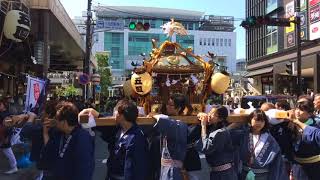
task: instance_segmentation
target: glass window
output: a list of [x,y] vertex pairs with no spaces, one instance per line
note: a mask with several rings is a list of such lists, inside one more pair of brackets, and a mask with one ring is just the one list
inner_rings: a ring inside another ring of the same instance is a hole
[[177,35],[176,38],[176,42],[180,44],[183,48],[190,48],[194,49],[194,37],[193,35],[181,36]]
[[271,35],[268,35],[267,38],[267,47],[271,47]]
[[215,44],[215,38],[212,38],[212,46],[216,45]]
[[225,47],[229,44],[227,44],[227,39],[224,39],[224,45]]
[[128,40],[129,38],[128,45],[128,55],[132,56],[133,55],[141,55],[139,54],[144,53],[148,54],[152,49],[152,44],[150,43],[152,39],[154,39],[158,42],[161,43],[166,40],[166,35],[162,34],[158,34],[140,33],[129,33],[129,35]]
[[223,46],[223,39],[221,37],[220,42],[220,46]]
[[118,47],[112,47],[111,50],[111,57],[119,57],[120,55],[120,48]]
[[222,66],[224,65],[225,61],[225,59],[223,58],[218,58],[218,64]]
[[188,30],[193,30],[194,28],[193,27],[193,23],[188,23]]
[[211,44],[211,40],[212,39],[208,38],[208,46],[212,45]]
[[199,45],[202,45],[202,38],[200,38],[200,41]]
[[94,38],[94,42],[98,42],[99,41],[99,37],[97,33],[96,33],[92,36],[94,36],[93,40]]
[[118,44],[120,40],[120,33],[112,33],[112,43],[114,44]]
[[217,37],[216,42],[216,46],[219,46],[219,39]]
[[277,32],[274,32],[272,35],[272,46],[276,46],[277,44]]
[[156,21],[155,20],[151,20],[150,25],[151,28],[156,28]]
[[231,39],[228,39],[228,44],[230,48],[231,46]]
[[206,38],[204,38],[204,45],[206,45]]

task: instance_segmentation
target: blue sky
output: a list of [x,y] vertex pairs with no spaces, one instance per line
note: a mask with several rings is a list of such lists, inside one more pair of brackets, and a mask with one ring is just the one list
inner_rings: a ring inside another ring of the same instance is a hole
[[[245,0],[93,0],[93,5],[98,5],[99,2],[101,5],[124,6],[138,6],[157,7],[170,8],[192,10],[201,11],[208,15],[220,15],[233,16],[237,19],[245,17]],[[60,0],[71,17],[77,16],[81,16],[82,11],[86,10],[87,6],[87,0]],[[241,21],[235,21],[235,25],[237,34],[237,58],[245,58],[245,30],[241,27],[239,25]]]

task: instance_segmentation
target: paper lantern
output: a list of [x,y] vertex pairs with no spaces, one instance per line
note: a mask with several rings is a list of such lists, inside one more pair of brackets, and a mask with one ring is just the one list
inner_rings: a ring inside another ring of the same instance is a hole
[[126,97],[130,97],[133,93],[133,88],[132,90],[131,82],[132,81],[128,80],[124,82],[123,86],[124,94]]
[[30,20],[30,16],[24,12],[17,10],[10,10],[6,15],[4,25],[4,34],[6,38],[17,42],[21,42],[25,40],[28,36],[30,32],[30,27],[31,25]]
[[146,72],[145,72],[141,74],[134,73],[131,78],[131,85],[133,89],[137,94],[142,95],[148,94],[151,91],[152,87],[152,78],[150,74]]
[[211,78],[211,87],[212,91],[213,91],[218,94],[222,94],[228,89],[230,82],[230,78],[229,76],[222,73],[215,73]]

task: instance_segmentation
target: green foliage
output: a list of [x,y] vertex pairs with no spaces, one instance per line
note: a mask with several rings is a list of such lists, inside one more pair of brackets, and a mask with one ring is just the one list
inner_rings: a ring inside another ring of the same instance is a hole
[[73,96],[80,95],[80,94],[79,90],[72,85],[68,85],[70,86],[64,87],[56,88],[56,94],[59,96],[66,96],[64,97]]
[[111,72],[109,66],[109,59],[107,54],[96,54],[96,58],[98,63],[98,67],[97,72],[101,77],[100,82],[101,90],[101,94],[105,96],[109,95],[108,94],[108,88],[111,84]]

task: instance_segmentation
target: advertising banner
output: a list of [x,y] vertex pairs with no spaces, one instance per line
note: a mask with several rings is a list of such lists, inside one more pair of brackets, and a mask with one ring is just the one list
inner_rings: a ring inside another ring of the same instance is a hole
[[304,11],[300,13],[301,25],[301,27],[303,27],[307,25],[307,11]]
[[313,40],[319,38],[320,38],[320,4],[320,0],[309,0],[309,40]]
[[312,24],[319,21],[320,19],[320,8],[319,4],[310,8],[310,14],[309,16],[310,20],[310,24]]
[[295,38],[294,33],[290,33],[286,35],[287,37],[287,47],[291,47],[295,45]]
[[293,1],[289,2],[286,6],[286,17],[289,18],[293,16],[294,16],[295,12],[295,11],[294,7],[295,9],[294,2],[295,1]]
[[[288,33],[294,32],[295,28],[295,24],[294,23],[290,23],[290,26],[285,28],[285,32]],[[291,19],[292,21],[296,18],[294,17],[290,17],[290,21]]]
[[[294,12],[295,14],[294,10],[295,12],[294,6],[295,8],[294,3],[294,1],[292,1],[287,4],[286,5],[286,18],[290,18],[290,20],[294,20]],[[290,27],[286,27],[285,30],[286,33],[289,33],[294,32],[295,28],[295,24],[294,23],[290,23]]]
[[320,0],[309,0],[309,7],[316,5],[316,4],[320,3]]
[[313,24],[310,24],[309,33],[310,40],[314,40],[315,39],[320,38],[320,22],[317,22]]

